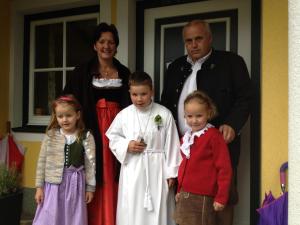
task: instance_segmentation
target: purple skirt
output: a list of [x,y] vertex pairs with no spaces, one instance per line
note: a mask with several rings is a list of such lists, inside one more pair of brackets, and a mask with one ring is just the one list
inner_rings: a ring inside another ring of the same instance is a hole
[[84,173],[83,166],[78,168],[72,166],[64,169],[62,183],[58,185],[56,184],[45,183],[44,188],[44,201],[42,204],[38,205],[33,223],[33,225],[87,225],[87,210],[85,200],[85,177]]

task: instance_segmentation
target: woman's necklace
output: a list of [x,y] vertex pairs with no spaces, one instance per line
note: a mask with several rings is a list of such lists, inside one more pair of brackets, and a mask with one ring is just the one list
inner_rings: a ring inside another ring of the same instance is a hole
[[148,125],[152,112],[153,105],[152,103],[151,107],[148,117],[146,125],[144,131],[142,131],[141,125],[138,113],[137,108],[135,108],[138,120],[139,127],[139,131],[138,140],[139,141],[145,144],[146,145],[144,138],[145,133],[147,129]]
[[115,68],[111,67],[109,69],[109,67],[105,69],[100,68],[100,77],[104,78],[105,79],[114,79],[118,78],[118,72]]

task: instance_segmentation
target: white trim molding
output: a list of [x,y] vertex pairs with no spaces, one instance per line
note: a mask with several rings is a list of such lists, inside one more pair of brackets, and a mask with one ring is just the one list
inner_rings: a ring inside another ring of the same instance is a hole
[[118,53],[116,57],[125,65],[128,66],[131,71],[134,71],[136,67],[135,63],[136,57],[135,51],[136,47],[135,43],[136,43],[136,0],[117,0],[117,23],[116,25],[119,33],[120,43],[118,49]]

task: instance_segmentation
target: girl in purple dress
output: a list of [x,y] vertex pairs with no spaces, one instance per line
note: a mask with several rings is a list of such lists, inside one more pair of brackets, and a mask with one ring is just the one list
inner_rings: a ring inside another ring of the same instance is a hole
[[71,95],[68,95],[60,97],[53,102],[51,120],[42,143],[37,166],[36,175],[36,190],[35,199],[38,205],[33,223],[33,225],[87,225],[87,209],[86,204],[91,202],[93,198],[96,183],[95,178],[95,143],[92,134],[88,131],[86,131],[82,120],[81,107],[77,100]]

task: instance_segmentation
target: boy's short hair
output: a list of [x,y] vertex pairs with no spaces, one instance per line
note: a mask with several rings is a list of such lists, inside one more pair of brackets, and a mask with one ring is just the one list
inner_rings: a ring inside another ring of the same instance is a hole
[[145,72],[141,71],[137,71],[130,74],[129,79],[129,88],[130,86],[141,85],[145,85],[149,86],[152,91],[153,86],[152,82],[152,78]]

